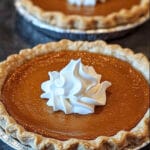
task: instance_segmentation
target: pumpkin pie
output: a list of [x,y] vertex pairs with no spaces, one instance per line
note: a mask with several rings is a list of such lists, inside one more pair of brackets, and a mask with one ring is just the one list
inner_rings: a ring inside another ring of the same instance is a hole
[[[86,42],[74,42],[66,40],[59,41],[37,46],[32,49],[26,49],[17,54],[9,56],[6,60],[0,63],[0,126],[7,134],[21,142],[24,145],[30,146],[33,149],[54,149],[58,150],[89,149],[124,149],[135,148],[145,143],[149,142],[149,62],[143,54],[135,54],[131,49],[124,49],[117,45],[107,45],[104,41]],[[94,67],[97,73],[102,74],[102,80],[109,80],[113,85],[107,89],[107,104],[104,106],[97,106],[94,113],[85,115],[75,114],[66,114],[61,111],[54,112],[50,107],[46,105],[46,101],[40,98],[42,91],[40,86],[42,82],[48,80],[48,71],[60,71],[72,59],[76,59],[80,58],[85,65],[89,65]]]
[[[80,0],[57,0],[53,1],[43,0],[21,0],[16,3],[17,7],[21,7],[25,9],[28,13],[34,16],[40,20],[49,24],[53,26],[65,29],[78,29],[83,30],[98,29],[105,28],[105,29],[118,26],[121,25],[126,25],[130,23],[133,23],[137,21],[142,17],[148,15],[149,11],[149,4],[150,4],[149,0],[129,0],[131,1],[123,0],[101,0],[101,2],[99,2],[98,0],[96,4],[91,6],[87,5],[72,5],[75,4],[79,1],[84,2]],[[84,0],[87,1],[89,0]],[[71,1],[70,3],[68,2]]]

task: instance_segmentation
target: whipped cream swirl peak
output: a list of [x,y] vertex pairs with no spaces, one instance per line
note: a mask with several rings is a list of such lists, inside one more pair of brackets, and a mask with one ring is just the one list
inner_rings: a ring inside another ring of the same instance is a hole
[[106,1],[107,0],[68,0],[68,3],[72,5],[83,6],[95,6],[97,2],[102,2],[102,3]]
[[50,80],[46,81],[41,84],[41,87],[44,92],[41,96],[41,98],[48,99],[47,105],[52,107],[54,112],[55,111],[62,110],[66,114],[76,113],[81,114],[87,114],[94,113],[95,106],[101,105],[105,105],[106,103],[106,89],[111,86],[111,83],[107,81],[100,83],[101,77],[101,75],[97,74],[94,69],[94,68],[90,66],[86,66],[82,64],[81,59],[77,59],[79,60],[71,60],[69,64],[63,68],[60,72],[55,71],[51,72],[49,72]]

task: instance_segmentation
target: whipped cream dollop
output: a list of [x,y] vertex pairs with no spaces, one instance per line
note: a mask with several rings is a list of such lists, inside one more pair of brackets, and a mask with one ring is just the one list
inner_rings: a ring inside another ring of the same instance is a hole
[[97,74],[94,69],[94,68],[90,66],[86,66],[82,64],[81,59],[77,59],[79,60],[71,60],[70,63],[59,72],[55,71],[51,72],[48,73],[51,79],[41,84],[41,87],[44,92],[41,96],[41,98],[48,99],[47,105],[53,107],[53,111],[63,110],[65,114],[77,113],[80,114],[87,114],[94,113],[94,110],[95,106],[104,105],[106,104],[106,89],[111,86],[111,83],[107,81],[102,81],[104,82],[100,83],[101,77],[101,75]]
[[70,5],[84,6],[95,6],[97,2],[104,2],[107,0],[68,0],[68,3],[72,4]]

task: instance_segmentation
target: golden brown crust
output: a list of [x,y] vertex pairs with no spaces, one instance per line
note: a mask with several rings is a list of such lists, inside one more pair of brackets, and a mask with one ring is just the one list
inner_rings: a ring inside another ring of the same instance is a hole
[[91,16],[89,17],[77,15],[66,15],[61,12],[53,12],[49,11],[47,12],[43,10],[37,6],[34,5],[31,0],[18,0],[20,1],[16,1],[16,7],[22,7],[26,9],[30,14],[38,18],[38,19],[51,25],[54,26],[66,29],[73,29],[86,30],[95,29],[108,28],[131,23],[138,21],[141,17],[148,15],[150,2],[149,0],[141,0],[140,4],[138,5],[133,6],[131,9],[127,10],[128,9],[123,9],[118,12],[109,14],[110,15],[104,16]]
[[[64,150],[81,149],[85,150],[88,149],[92,150],[93,149],[112,149],[116,150],[123,149],[135,148],[141,145],[146,142],[149,142],[149,125],[150,121],[149,116],[149,108],[143,118],[137,126],[129,132],[125,131],[120,131],[115,135],[111,137],[107,137],[101,136],[95,139],[91,140],[85,140],[71,139],[66,141],[62,141],[55,139],[50,138],[46,138],[40,135],[34,133],[28,132],[13,119],[7,112],[3,104],[0,101],[0,127],[9,135],[13,138],[18,139],[22,144],[31,146],[33,150],[34,149],[49,149]],[[6,60],[0,63],[0,100],[1,98],[1,89],[7,76],[17,67],[29,60],[37,56],[49,53],[51,51],[60,51],[65,49],[68,50],[78,50],[82,51],[82,50],[91,52],[114,56],[115,57],[128,62],[135,68],[142,73],[145,78],[149,81],[149,62],[146,57],[142,54],[134,54],[134,52],[129,49],[124,49],[117,45],[107,45],[104,41],[87,42],[77,41],[79,42],[74,42],[67,40],[63,40],[59,42],[54,42],[43,45],[39,45],[31,49],[22,50],[19,54],[9,56]]]

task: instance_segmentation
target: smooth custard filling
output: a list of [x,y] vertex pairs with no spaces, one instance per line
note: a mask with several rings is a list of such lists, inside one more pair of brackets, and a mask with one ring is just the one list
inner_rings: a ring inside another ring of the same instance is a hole
[[135,5],[139,5],[141,1],[142,0],[108,0],[104,3],[98,3],[96,6],[92,7],[82,7],[70,5],[68,4],[67,0],[52,0],[54,1],[48,0],[30,0],[37,6],[38,6],[44,10],[49,11],[58,11],[62,12],[67,15],[72,15],[95,16],[104,16],[110,14],[114,12],[117,12],[121,10],[122,9],[130,9]]
[[[140,73],[130,66],[131,65],[118,59],[108,56],[86,52],[60,51],[62,52],[52,52],[48,54],[32,59],[16,69],[9,76],[6,80],[4,85],[2,89],[2,100],[9,114],[21,125],[27,130],[33,132],[40,134],[44,136],[64,140],[71,138],[86,139],[93,139],[101,135],[108,136],[115,135],[118,131],[123,130],[131,130],[143,117],[147,110],[149,106],[149,87],[148,83]],[[49,79],[48,74],[49,71],[59,71],[65,66],[66,66],[71,59],[77,59],[81,58],[83,63],[94,67],[97,73],[102,74],[102,81],[107,80],[111,82],[112,86],[108,89],[107,94],[107,102],[106,106],[100,106],[96,107],[94,114],[86,115],[71,114],[67,115],[62,112],[53,112],[51,107],[46,106],[46,100],[41,99],[40,96],[42,93],[41,87],[41,83]]]

